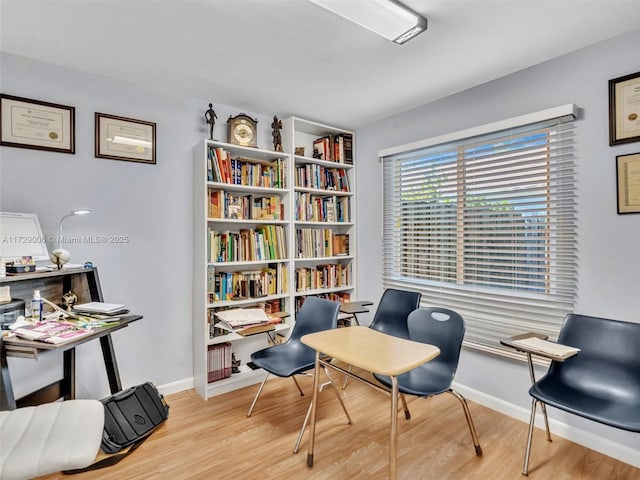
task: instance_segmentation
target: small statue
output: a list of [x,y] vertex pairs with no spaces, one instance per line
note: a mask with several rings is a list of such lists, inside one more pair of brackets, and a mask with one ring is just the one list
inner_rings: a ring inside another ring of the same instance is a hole
[[217,120],[217,116],[213,108],[213,107],[212,103],[209,103],[209,108],[206,112],[204,116],[209,126],[209,128],[210,140],[214,140],[213,136],[213,132],[215,123],[216,118]]
[[240,373],[240,364],[241,364],[240,360],[237,360],[237,359],[234,352],[232,352],[232,373]]
[[280,130],[282,129],[282,122],[274,115],[272,124],[271,125],[272,129],[273,145],[274,151],[281,152],[283,151],[281,134]]
[[77,303],[78,299],[76,295],[71,291],[65,293],[62,298],[62,304],[65,306],[67,311],[72,311],[74,305]]
[[313,151],[312,157],[315,159],[322,159],[322,155],[319,151],[318,149],[314,148]]

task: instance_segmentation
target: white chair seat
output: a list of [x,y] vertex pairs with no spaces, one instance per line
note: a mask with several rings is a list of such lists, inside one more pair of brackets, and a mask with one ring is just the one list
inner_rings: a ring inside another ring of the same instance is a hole
[[104,421],[104,406],[99,400],[69,400],[60,402],[54,402],[34,407],[25,407],[10,411],[0,411],[0,479],[5,480],[22,480],[63,470],[87,467],[94,461],[101,444]]

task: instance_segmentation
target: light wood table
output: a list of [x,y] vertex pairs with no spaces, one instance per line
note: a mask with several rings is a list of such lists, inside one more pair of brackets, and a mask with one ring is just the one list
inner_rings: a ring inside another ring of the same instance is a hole
[[388,393],[383,387],[337,366],[322,359],[321,355],[336,359],[370,372],[391,377],[392,382],[391,401],[391,417],[389,459],[389,479],[396,480],[397,464],[397,431],[398,389],[397,376],[432,360],[440,354],[440,350],[435,346],[403,339],[382,333],[364,326],[354,326],[323,331],[302,336],[302,343],[316,350],[314,377],[314,387],[312,403],[310,439],[307,460],[307,467],[313,467],[313,454],[315,435],[317,401],[320,365],[337,371]]

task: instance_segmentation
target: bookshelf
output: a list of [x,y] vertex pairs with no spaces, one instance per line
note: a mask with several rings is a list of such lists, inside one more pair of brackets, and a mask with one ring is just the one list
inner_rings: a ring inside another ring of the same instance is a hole
[[[247,365],[252,352],[268,346],[270,337],[265,333],[245,336],[216,327],[214,313],[220,309],[258,306],[272,312],[290,312],[292,308],[291,299],[291,191],[289,185],[291,163],[289,154],[239,146],[211,140],[204,140],[194,147],[194,253],[193,320],[194,380],[195,388],[204,399],[261,381],[264,373],[260,370],[251,370]],[[274,339],[278,335],[285,336],[290,328],[286,318],[270,332]],[[240,362],[239,372],[230,375],[230,353]],[[216,372],[210,371],[213,362]]]
[[307,295],[315,295],[339,301],[348,301],[355,298],[355,159],[354,152],[355,136],[351,131],[292,116],[283,121],[283,149],[292,155],[292,259],[291,286],[293,298],[293,315]]

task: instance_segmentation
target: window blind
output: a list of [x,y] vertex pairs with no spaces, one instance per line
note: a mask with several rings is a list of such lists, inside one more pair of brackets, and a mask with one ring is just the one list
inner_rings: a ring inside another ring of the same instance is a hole
[[423,142],[429,146],[404,151],[400,148],[393,149],[394,153],[383,156],[383,280],[385,287],[404,288],[422,292],[422,304],[443,306],[458,311],[465,319],[467,325],[465,345],[500,353],[507,351],[499,345],[499,339],[528,331],[536,331],[556,338],[565,314],[573,310],[576,294],[577,244],[573,114],[557,115],[558,109],[552,109],[552,117],[520,125],[517,118],[506,128],[495,131],[488,130],[474,136],[452,135],[443,143]]

